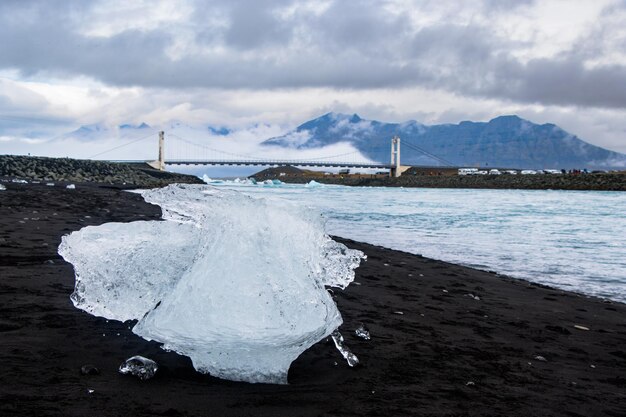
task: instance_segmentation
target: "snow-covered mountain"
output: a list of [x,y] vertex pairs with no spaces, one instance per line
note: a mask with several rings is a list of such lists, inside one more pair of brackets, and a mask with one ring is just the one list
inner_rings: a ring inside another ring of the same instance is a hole
[[126,139],[127,138],[139,137],[142,135],[146,135],[155,130],[152,127],[145,123],[141,123],[137,125],[129,124],[124,124],[117,126],[111,126],[97,123],[99,124],[82,125],[77,129],[61,136],[62,139],[73,139],[81,141],[91,141],[107,139],[120,138]]
[[128,123],[117,126],[112,126],[99,123],[80,126],[78,129],[61,135],[62,139],[73,139],[83,141],[90,141],[106,139],[128,139],[139,138],[154,132],[155,136],[159,130],[163,130],[187,137],[196,138],[207,138],[213,136],[229,136],[233,131],[223,126],[199,125],[190,125],[180,121],[172,121],[164,126],[153,127],[144,122],[137,124],[132,124]]
[[395,134],[401,137],[401,161],[407,165],[441,165],[446,162],[460,166],[489,166],[527,168],[626,168],[626,155],[601,148],[588,143],[552,124],[538,125],[514,115],[497,117],[487,122],[477,122],[465,121],[458,124],[424,125],[414,121],[402,123],[387,123],[371,120],[365,120],[356,115],[329,113],[305,123],[285,135],[266,140],[263,145],[300,149],[318,148],[341,142],[349,142],[369,158],[376,161],[388,161],[390,157],[390,140]]

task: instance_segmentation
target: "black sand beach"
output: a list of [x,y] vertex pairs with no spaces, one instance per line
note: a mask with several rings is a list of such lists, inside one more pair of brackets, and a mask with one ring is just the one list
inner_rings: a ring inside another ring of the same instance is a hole
[[[357,271],[356,281],[344,291],[334,290],[345,322],[341,329],[348,345],[362,362],[358,368],[349,368],[330,341],[321,341],[303,354],[291,367],[288,386],[257,385],[224,381],[194,372],[189,360],[135,336],[125,324],[94,317],[74,308],[69,298],[74,286],[73,268],[56,255],[61,236],[86,225],[160,218],[160,209],[114,187],[101,187],[78,184],[76,190],[40,185],[6,184],[8,190],[0,192],[0,416],[410,416],[626,416],[626,305],[549,288],[480,271],[352,241],[343,241],[349,246],[364,251],[369,257]],[[139,354],[156,360],[162,366],[155,378],[144,382],[116,372],[123,359]],[[373,339],[366,341],[355,337],[354,330],[361,321],[369,327]],[[101,370],[100,375],[81,375],[80,367],[91,363]]]

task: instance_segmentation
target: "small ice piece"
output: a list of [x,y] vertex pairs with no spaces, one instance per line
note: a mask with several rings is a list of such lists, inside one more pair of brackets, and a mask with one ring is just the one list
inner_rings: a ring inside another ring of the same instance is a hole
[[77,187],[73,184],[70,184],[66,186],[66,189],[74,189]]
[[319,183],[314,180],[311,180],[309,183],[305,184],[305,187],[308,188],[318,188],[323,187],[323,184]]
[[55,184],[51,182],[47,183],[46,182],[46,186],[54,186]]
[[404,312],[400,311],[394,311],[393,314],[400,315],[404,315]]
[[352,353],[350,349],[345,345],[343,336],[341,334],[337,329],[331,335],[332,338],[336,347],[342,355],[347,362],[350,367],[353,367],[359,364],[359,361],[356,355]]
[[263,180],[263,185],[267,187],[274,187],[280,185],[281,185],[284,183],[280,180],[265,180],[264,182]]
[[355,334],[359,337],[366,340],[370,340],[370,335],[369,331],[365,325],[364,323],[360,323],[359,327],[355,330]]
[[119,368],[119,372],[126,375],[129,374],[137,377],[142,380],[146,380],[152,378],[158,370],[158,366],[156,362],[150,359],[138,355],[130,358],[121,364]]
[[267,187],[282,186],[280,185],[284,184],[283,182],[277,179],[269,179],[264,181],[263,180],[262,184]]
[[6,187],[2,184],[0,184],[0,191],[2,191],[6,190]]
[[17,179],[17,178],[12,180],[13,183],[26,184],[28,183],[28,181],[21,179]]

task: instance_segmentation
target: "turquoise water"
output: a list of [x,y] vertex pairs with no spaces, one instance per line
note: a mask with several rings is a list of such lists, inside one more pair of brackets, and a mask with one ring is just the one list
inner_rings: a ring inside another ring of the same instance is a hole
[[487,270],[579,292],[626,301],[626,193],[614,192],[520,190],[475,190],[325,186],[309,187],[298,185],[267,186],[225,182],[216,186],[234,189],[252,196],[291,202],[315,208],[323,213],[327,221],[327,231],[331,234]]

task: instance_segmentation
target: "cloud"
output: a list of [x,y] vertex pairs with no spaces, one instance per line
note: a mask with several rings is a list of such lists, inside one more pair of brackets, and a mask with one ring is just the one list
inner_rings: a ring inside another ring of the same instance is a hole
[[18,114],[25,111],[41,111],[45,110],[48,104],[47,100],[39,94],[17,83],[10,80],[0,78],[0,114],[7,115]]
[[517,113],[536,122],[554,122],[584,139],[622,152],[626,151],[626,3],[622,0],[549,0],[481,0],[474,2],[431,0],[235,0],[187,1],[49,0],[45,1],[0,1],[0,38],[10,42],[0,42],[0,135],[7,138],[50,138],[85,124],[104,123],[109,125],[146,122],[157,127],[173,120],[247,129],[266,122],[282,133],[311,118],[332,111],[358,113],[368,119],[398,122],[414,119],[428,124],[466,120],[487,120],[501,114]]
[[[0,37],[13,41],[0,43],[0,67],[19,70],[24,76],[90,77],[112,86],[134,86],[164,88],[192,88],[259,89],[320,87],[362,89],[419,86],[462,94],[530,103],[626,108],[626,65],[602,45],[624,42],[623,26],[626,21],[623,3],[610,3],[612,14],[604,13],[598,8],[598,21],[581,28],[570,28],[576,40],[556,55],[528,57],[529,51],[543,47],[532,39],[515,39],[505,26],[510,19],[519,18],[516,8],[533,9],[535,2],[506,2],[485,0],[473,9],[450,2],[415,1],[411,2],[362,0],[329,2],[323,7],[313,8],[309,2],[267,0],[251,2],[238,1],[184,2],[179,13],[172,13],[171,5],[155,12],[150,1],[123,10],[126,14],[112,12],[117,3],[68,1],[3,2],[0,11]],[[103,17],[114,17],[119,24],[107,24]]]

